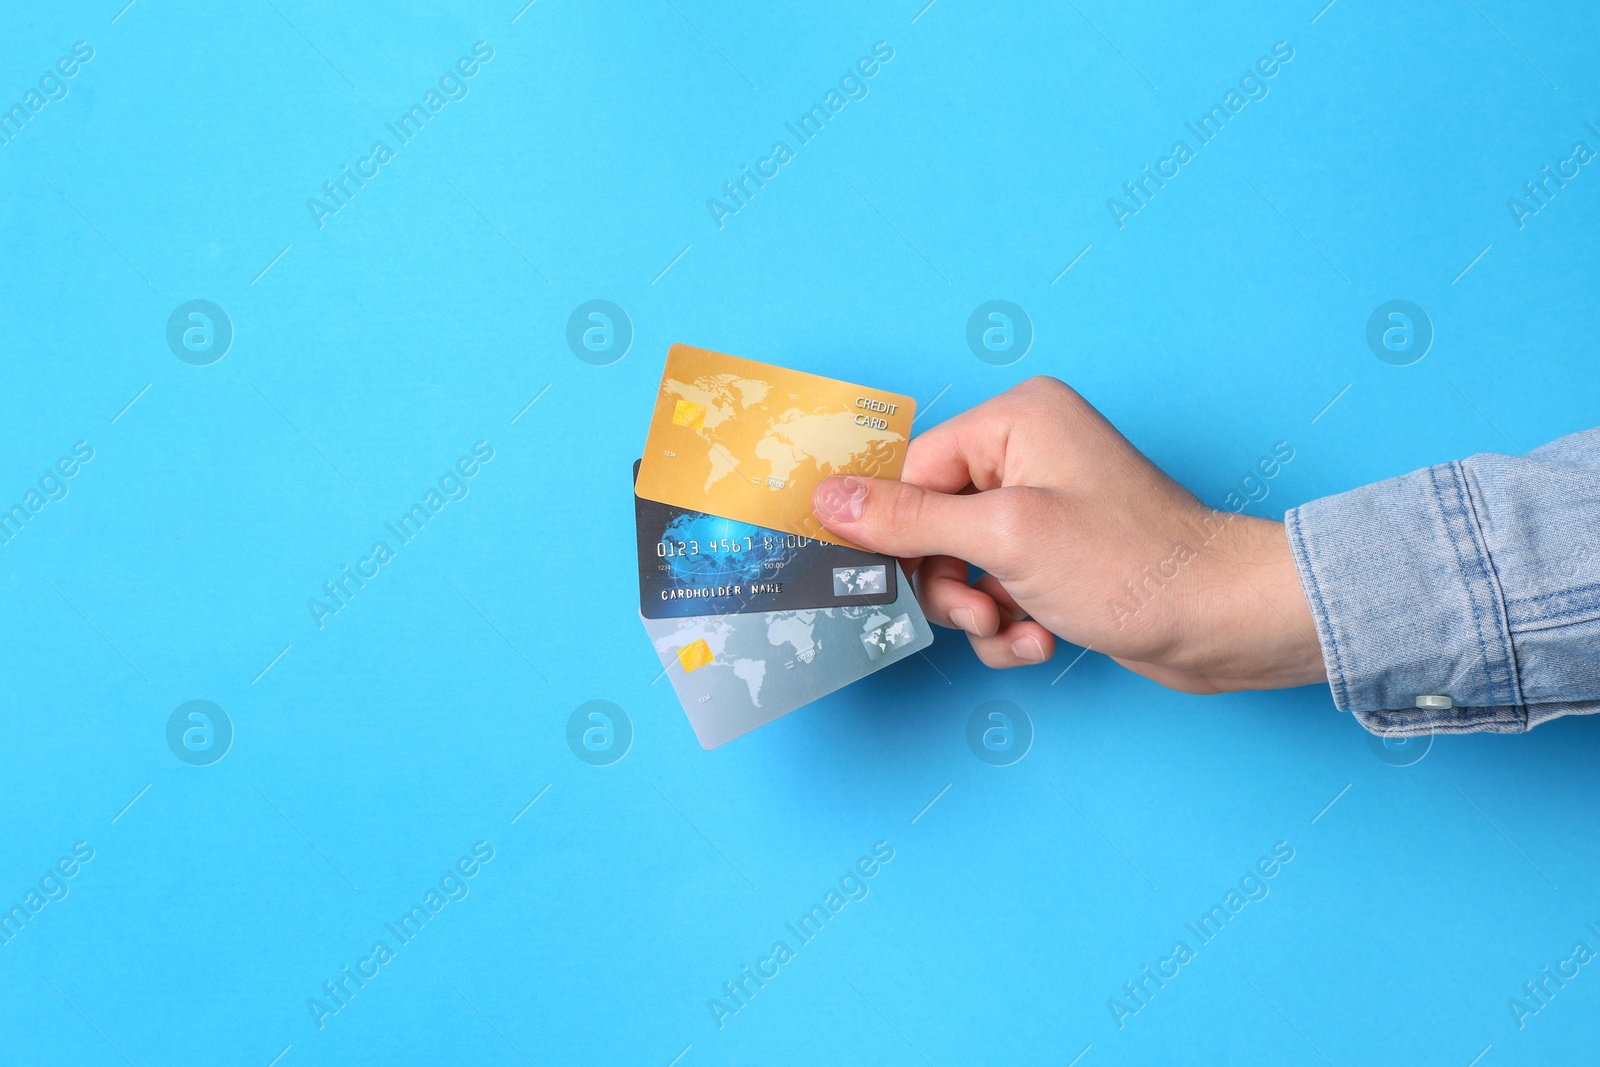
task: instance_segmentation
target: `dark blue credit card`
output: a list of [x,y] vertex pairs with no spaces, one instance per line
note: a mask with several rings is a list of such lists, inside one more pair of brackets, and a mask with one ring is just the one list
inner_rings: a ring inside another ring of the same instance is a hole
[[897,598],[897,565],[893,558],[647,500],[635,495],[641,614],[649,619],[890,604]]

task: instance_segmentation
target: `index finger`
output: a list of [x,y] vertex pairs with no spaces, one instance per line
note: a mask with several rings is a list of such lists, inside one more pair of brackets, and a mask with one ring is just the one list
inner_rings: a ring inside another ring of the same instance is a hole
[[1066,383],[1046,375],[1029,379],[929,429],[909,443],[901,480],[940,492],[954,495],[970,487],[980,492],[1010,485],[1042,485],[1063,474],[1063,464],[1109,461],[1136,451],[1107,419]]
[[956,415],[913,438],[908,447],[900,480],[942,493],[953,494],[972,486],[980,490],[997,487],[1002,484],[1006,440],[1009,435],[1010,421],[1005,411],[1007,394],[1000,394]]

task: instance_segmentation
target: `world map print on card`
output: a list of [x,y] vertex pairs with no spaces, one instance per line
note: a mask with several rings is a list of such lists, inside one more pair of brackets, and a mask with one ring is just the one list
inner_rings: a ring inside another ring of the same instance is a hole
[[674,345],[669,353],[635,489],[647,499],[841,544],[850,543],[823,529],[811,514],[811,492],[819,481],[835,474],[898,479],[910,436],[915,404],[909,397],[683,345]]
[[665,670],[702,746],[710,750],[932,644],[932,632],[904,575],[896,575],[900,594],[893,603],[881,605],[652,619],[641,617]]

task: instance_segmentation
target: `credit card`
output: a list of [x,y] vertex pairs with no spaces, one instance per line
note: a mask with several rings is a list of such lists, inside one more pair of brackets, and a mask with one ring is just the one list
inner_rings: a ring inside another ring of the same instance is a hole
[[635,495],[641,615],[652,619],[690,616],[892,603],[897,597],[897,569],[893,558],[647,500]]
[[816,522],[811,511],[811,491],[824,477],[847,474],[893,479],[901,474],[916,402],[905,396],[680,344],[669,351],[636,487],[637,494],[654,501],[854,547]]
[[912,591],[912,582],[898,575],[898,596],[892,604],[661,619],[641,619],[702,748],[712,749],[930,645],[934,637]]

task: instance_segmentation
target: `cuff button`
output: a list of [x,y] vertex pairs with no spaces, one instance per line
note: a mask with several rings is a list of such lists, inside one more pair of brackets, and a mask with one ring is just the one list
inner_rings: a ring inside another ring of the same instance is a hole
[[1448,695],[1420,695],[1415,698],[1415,707],[1419,709],[1438,710],[1447,710],[1453,708],[1453,701]]

